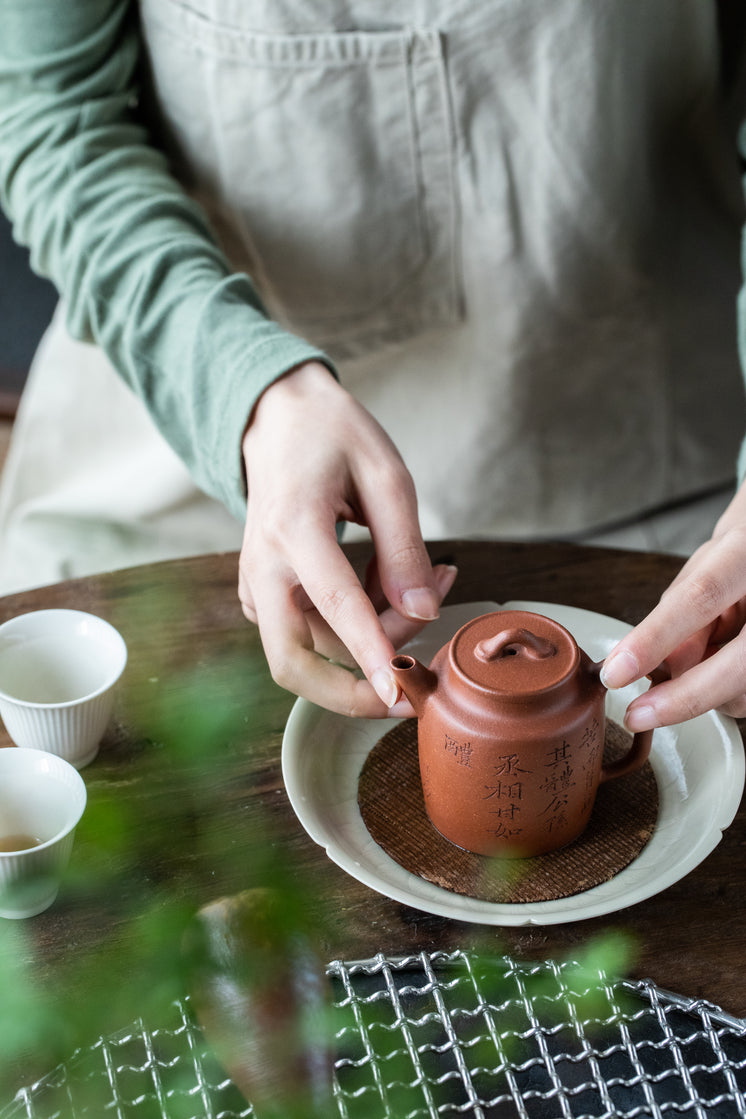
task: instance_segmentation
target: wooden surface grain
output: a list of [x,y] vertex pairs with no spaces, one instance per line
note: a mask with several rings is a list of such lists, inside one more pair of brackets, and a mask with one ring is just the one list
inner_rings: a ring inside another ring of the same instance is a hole
[[[26,610],[68,606],[97,613],[118,627],[128,643],[129,661],[113,722],[95,762],[83,771],[90,802],[72,862],[95,850],[97,821],[110,821],[125,808],[137,818],[137,856],[123,869],[116,846],[90,883],[72,878],[53,908],[29,922],[28,958],[42,982],[54,982],[81,948],[107,953],[107,983],[127,983],[127,941],[139,934],[131,913],[164,888],[194,907],[259,882],[268,864],[264,855],[279,852],[289,877],[299,880],[326,915],[324,951],[329,959],[477,946],[527,959],[565,958],[606,929],[624,930],[636,945],[633,973],[686,996],[706,998],[733,1014],[746,1017],[746,970],[743,965],[746,918],[746,817],[742,806],[716,851],[683,880],[650,899],[606,917],[547,927],[505,928],[466,925],[418,911],[373,892],[332,864],[297,821],[283,788],[280,763],[281,736],[294,699],[271,681],[256,630],[243,619],[236,595],[237,555],[221,554],[140,567],[74,581],[0,599],[0,621]],[[448,601],[531,599],[563,603],[598,611],[634,624],[653,606],[682,563],[676,557],[558,544],[521,544],[450,541],[429,545],[433,558],[456,562],[460,574]],[[360,572],[368,557],[367,545],[346,548]],[[3,730],[0,745],[10,745]]]

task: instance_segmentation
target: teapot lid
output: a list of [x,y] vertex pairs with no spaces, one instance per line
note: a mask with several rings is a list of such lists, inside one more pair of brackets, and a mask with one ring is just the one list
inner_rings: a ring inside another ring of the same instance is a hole
[[578,668],[580,657],[578,646],[571,634],[560,624],[540,614],[517,610],[495,612],[483,615],[465,624],[452,639],[449,655],[453,667],[473,685],[506,697],[526,696],[551,689],[570,677]]

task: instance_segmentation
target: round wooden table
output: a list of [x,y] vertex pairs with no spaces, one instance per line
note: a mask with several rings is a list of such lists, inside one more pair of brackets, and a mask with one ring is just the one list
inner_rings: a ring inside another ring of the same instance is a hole
[[[41,993],[79,988],[92,1001],[91,1030],[114,1027],[106,1013],[129,988],[136,1003],[138,980],[179,986],[166,962],[178,956],[180,920],[208,901],[279,876],[298,883],[324,916],[323,950],[329,960],[475,946],[529,960],[566,958],[606,931],[620,930],[631,938],[633,977],[650,977],[662,988],[714,1002],[733,1015],[746,1016],[745,928],[746,816],[742,806],[717,849],[686,878],[650,899],[605,917],[546,927],[474,927],[416,910],[372,891],[331,863],[298,822],[283,788],[280,761],[282,734],[295,698],[271,681],[256,629],[244,620],[236,597],[237,555],[219,554],[122,570],[18,594],[0,600],[0,622],[23,611],[65,606],[93,612],[118,626],[129,647],[129,660],[113,723],[94,762],[83,771],[90,801],[77,835],[69,879],[52,909],[15,927],[11,944],[17,966],[28,967]],[[456,562],[460,573],[448,602],[523,599],[569,604],[635,623],[654,605],[683,562],[676,557],[562,544],[525,544],[447,541],[430,544],[431,557]],[[349,545],[346,550],[358,570],[363,571],[369,554],[367,545]],[[12,1078],[23,1083],[32,1067],[16,1054]],[[60,1056],[67,1041],[60,1032]],[[11,745],[3,730],[0,745]]]

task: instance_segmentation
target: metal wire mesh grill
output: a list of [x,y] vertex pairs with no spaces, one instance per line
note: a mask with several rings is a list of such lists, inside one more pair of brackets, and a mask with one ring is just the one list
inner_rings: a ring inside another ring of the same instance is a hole
[[[746,1021],[730,1017],[713,1005],[664,992],[651,982],[612,982],[596,975],[592,981],[570,963],[527,964],[504,957],[490,961],[461,952],[435,953],[393,959],[382,956],[354,963],[335,961],[327,967],[335,995],[337,1054],[332,1112],[341,1119],[434,1119],[462,1115],[478,1119],[636,1119],[643,1116],[746,1117]],[[0,1113],[0,1119],[74,1119],[112,1115],[124,1119],[246,1119],[254,1113],[213,1060],[185,999],[173,1006],[173,1020],[150,1029],[141,1022],[78,1053],[43,1080],[22,1090]]]

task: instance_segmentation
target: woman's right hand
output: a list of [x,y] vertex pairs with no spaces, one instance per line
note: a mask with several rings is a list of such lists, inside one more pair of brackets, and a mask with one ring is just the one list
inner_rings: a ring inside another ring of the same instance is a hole
[[[399,692],[388,665],[396,649],[437,616],[441,602],[454,582],[456,569],[442,564],[433,569],[420,532],[414,483],[393,443],[372,416],[318,363],[306,363],[274,383],[261,395],[242,441],[248,488],[247,516],[239,569],[239,596],[245,616],[258,625],[272,675],[278,684],[324,707],[351,716],[378,717],[412,712],[405,700],[398,702]],[[369,526],[376,555],[363,587],[337,541],[336,526],[342,520]],[[359,665],[363,678],[348,670]]]

